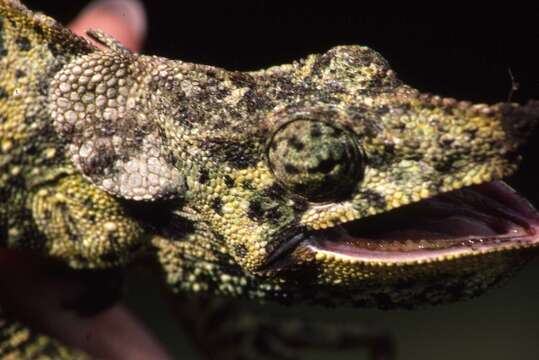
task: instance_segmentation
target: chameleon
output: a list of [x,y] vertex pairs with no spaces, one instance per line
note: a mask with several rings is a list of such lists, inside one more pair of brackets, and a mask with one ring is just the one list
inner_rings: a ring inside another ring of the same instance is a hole
[[[539,101],[530,100],[525,106],[514,103],[479,104],[423,93],[401,82],[382,56],[366,46],[339,46],[292,63],[246,73],[131,52],[112,37],[94,29],[87,34],[104,47],[99,48],[46,15],[34,13],[15,0],[0,0],[0,247],[35,253],[81,271],[106,271],[138,263],[151,264],[167,287],[190,305],[180,308],[180,316],[189,321],[202,348],[216,326],[211,317],[203,318],[201,312],[224,311],[219,299],[245,299],[295,304],[389,308],[408,308],[452,302],[477,296],[511,276],[537,254],[539,213],[501,179],[516,171],[520,158],[519,149],[539,122]],[[7,314],[0,317],[0,354],[7,358],[86,358],[91,355],[72,348]],[[220,358],[294,358],[288,350],[256,338],[252,322],[249,332],[239,332],[265,344],[249,353],[220,353]],[[300,325],[301,344],[324,343],[323,326]],[[368,335],[345,328],[343,338],[363,339]],[[388,351],[376,349],[374,358],[389,358]],[[239,312],[229,313],[229,325],[240,320]],[[207,357],[218,358],[219,354],[206,346]],[[279,340],[288,345],[284,329]],[[281,328],[263,323],[275,332]]]

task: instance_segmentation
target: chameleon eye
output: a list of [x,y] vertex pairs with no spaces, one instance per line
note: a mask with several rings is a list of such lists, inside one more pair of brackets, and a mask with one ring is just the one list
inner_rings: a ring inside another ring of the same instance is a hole
[[313,201],[322,201],[333,200],[351,192],[363,173],[363,157],[353,134],[347,131],[324,122],[303,119],[299,119],[288,123],[277,130],[272,139],[269,147],[268,156],[269,163],[275,177],[286,187],[291,191]]

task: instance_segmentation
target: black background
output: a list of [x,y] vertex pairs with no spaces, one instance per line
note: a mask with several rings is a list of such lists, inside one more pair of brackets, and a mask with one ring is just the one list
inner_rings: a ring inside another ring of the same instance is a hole
[[[431,2],[431,6],[403,11],[384,4],[383,9],[371,10],[363,7],[363,2],[343,2],[333,1],[307,5],[298,3],[263,2],[157,1],[144,1],[149,13],[149,32],[144,52],[189,61],[221,66],[229,69],[250,70],[288,62],[314,52],[322,52],[336,45],[349,44],[366,45],[380,52],[391,64],[401,79],[422,91],[479,102],[493,103],[507,100],[511,89],[510,70],[520,87],[511,100],[522,102],[532,98],[539,98],[539,11],[505,2],[503,6],[475,10],[449,2]],[[354,316],[375,320],[395,330],[401,346],[401,359],[500,359],[539,358],[539,295],[537,278],[539,272],[536,264],[508,286],[482,298],[467,303],[416,312],[397,312],[357,311],[339,315]],[[509,181],[539,207],[539,191],[535,169],[539,162],[539,134],[537,134],[523,151],[525,160],[520,170]],[[67,24],[87,1],[36,1],[25,1],[32,9],[39,9]],[[151,310],[151,302],[139,301],[145,291],[134,290],[133,307],[139,309],[177,354],[184,351],[177,343],[175,335],[164,334],[165,320],[155,320]]]

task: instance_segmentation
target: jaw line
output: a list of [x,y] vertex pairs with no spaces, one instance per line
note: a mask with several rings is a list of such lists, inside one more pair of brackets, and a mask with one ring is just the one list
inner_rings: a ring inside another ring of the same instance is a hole
[[476,235],[462,238],[462,244],[440,249],[421,249],[406,251],[387,251],[362,248],[355,249],[338,241],[323,238],[327,232],[321,231],[316,231],[302,241],[299,246],[314,254],[317,261],[328,260],[350,263],[358,263],[389,266],[409,264],[413,265],[450,260],[470,256],[477,256],[497,252],[506,252],[539,247],[539,214],[529,202],[516,193],[513,189],[503,182],[499,181],[495,181],[477,186],[497,200],[507,207],[507,216],[513,216],[526,223],[526,228],[516,234],[500,234],[488,236]]
[[[366,250],[357,255],[352,256],[341,252],[323,249],[311,243],[306,243],[304,246],[315,254],[317,260],[329,259],[352,263],[360,263],[380,265],[399,265],[410,264],[410,265],[443,261],[455,259],[465,256],[477,256],[495,252],[505,252],[515,250],[537,247],[539,246],[539,236],[535,234],[530,236],[514,237],[501,242],[476,245],[468,247],[457,247],[445,249],[431,250],[422,250],[398,253],[399,252],[390,252]],[[539,225],[534,230],[539,232]]]

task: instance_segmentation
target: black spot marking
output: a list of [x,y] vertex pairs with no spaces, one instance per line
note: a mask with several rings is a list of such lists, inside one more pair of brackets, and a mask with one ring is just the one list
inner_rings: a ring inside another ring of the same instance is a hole
[[212,208],[217,214],[222,215],[222,205],[223,207],[222,199],[219,197],[217,197],[212,200],[211,205]]
[[308,201],[302,198],[297,198],[295,199],[294,200],[293,209],[296,214],[304,213],[309,207],[309,205]]
[[304,150],[305,144],[299,140],[296,136],[292,136],[289,140],[288,138],[288,145],[298,151]]
[[29,39],[27,37],[23,36],[20,36],[15,39],[15,42],[18,47],[20,51],[29,51],[31,48],[31,43]]
[[[244,107],[247,113],[253,113],[267,109],[269,110],[272,106],[272,102],[265,92],[257,91],[252,90],[254,89],[249,89],[243,96],[236,106],[239,108]],[[248,86],[252,84],[245,83],[247,84],[243,86]]]
[[15,73],[15,78],[18,79],[19,79],[26,76],[26,75],[25,71],[18,69],[17,69]]
[[289,174],[291,175],[295,175],[299,173],[299,171],[297,167],[292,164],[288,163],[287,162],[284,166],[284,170]]
[[90,209],[94,208],[94,202],[91,198],[90,196],[85,196],[84,198],[80,200],[81,205],[83,205],[86,209]]
[[161,87],[165,87],[165,82],[160,79],[153,79],[148,83],[148,87],[151,92],[155,92]]
[[320,127],[317,125],[312,125],[310,133],[311,137],[315,139],[320,137],[322,134]]
[[[21,173],[17,174],[19,175],[8,177],[9,181],[8,186],[10,186],[13,188],[27,189],[27,183],[24,179]],[[28,215],[33,216],[31,213]],[[20,217],[22,220],[22,215]]]
[[47,72],[47,74],[46,78],[50,78],[52,77],[63,68],[63,63],[61,62],[59,62],[52,65]]
[[447,149],[451,148],[451,147],[455,140],[454,138],[445,137],[439,141],[439,143],[440,147],[447,150]]
[[455,108],[451,106],[443,106],[442,109],[444,113],[444,114],[449,115],[453,115],[455,110]]
[[279,199],[283,197],[285,193],[285,191],[281,186],[277,184],[274,184],[269,187],[263,190],[263,196],[268,197],[271,199]]
[[268,209],[265,214],[265,218],[270,222],[274,224],[277,223],[282,216],[282,214],[278,207],[273,207],[269,209]]
[[61,46],[58,46],[54,43],[52,42],[47,43],[47,45],[48,49],[54,57],[60,56],[62,51],[60,47]]
[[[77,243],[81,242],[81,236],[78,231],[77,231],[72,227],[74,226],[65,226],[64,228],[66,234],[71,242]],[[77,220],[70,215],[65,205],[66,204],[59,204],[58,207],[60,208],[62,213],[64,213],[64,219],[65,217],[67,223],[72,224],[77,224]]]
[[300,87],[293,82],[291,78],[282,76],[284,75],[281,75],[273,77],[269,79],[274,86],[272,90],[275,92],[270,95],[277,100],[285,99],[288,100],[293,97],[301,98],[301,92],[304,91],[303,87]]
[[404,103],[399,106],[399,108],[404,112],[409,112],[411,109],[411,104],[409,103]]
[[247,190],[251,190],[251,191],[255,189],[254,185],[252,180],[245,180],[241,183],[241,187]]
[[233,246],[233,250],[236,256],[236,257],[243,258],[247,255],[247,249],[245,245],[241,244],[234,244]]
[[331,53],[327,53],[325,54],[319,55],[312,65],[311,70],[311,77],[319,77],[322,75],[322,71],[330,66],[331,62],[334,58],[334,55]]
[[202,170],[199,170],[199,177],[198,179],[199,183],[204,184],[206,184],[209,179],[209,175],[208,170],[204,169],[200,169]]
[[229,188],[232,188],[234,185],[234,181],[230,176],[226,175],[223,178],[226,186]]
[[377,115],[381,117],[389,112],[389,107],[385,105],[383,105],[375,109],[376,116]]
[[5,89],[1,87],[0,88],[0,99],[4,99],[8,97],[9,95]]
[[25,153],[30,156],[35,155],[38,153],[38,145],[34,142],[33,142],[29,144],[25,147]]
[[437,108],[437,104],[436,106],[435,104],[428,102],[421,104],[422,108],[428,110],[433,110]]
[[330,136],[334,138],[337,138],[341,136],[343,132],[343,130],[339,128],[331,127],[331,131]]
[[330,159],[325,159],[319,160],[319,161],[316,167],[307,169],[309,170],[307,171],[312,174],[313,173],[329,173],[338,165],[338,161],[335,161],[335,159],[329,158]]
[[374,207],[377,208],[384,208],[386,207],[386,203],[385,198],[384,196],[374,191],[370,190],[365,190],[360,193],[360,194],[366,201]]
[[389,144],[384,144],[384,153],[387,156],[391,157],[395,155],[395,144],[391,143],[387,143]]
[[445,160],[441,160],[437,161],[433,164],[433,168],[439,172],[444,173],[446,173],[453,168],[453,159],[449,158]]
[[39,79],[37,85],[38,92],[42,95],[47,95],[48,93],[49,83],[46,78],[43,77]]
[[242,142],[219,139],[209,139],[204,145],[206,150],[208,150],[213,157],[228,163],[232,167],[238,169],[244,169],[255,165],[257,161],[257,157],[252,155],[255,153],[253,144],[246,142]]
[[36,34],[43,37],[44,35],[44,33],[42,28],[39,24],[35,23],[37,24],[34,24],[33,29]]
[[26,116],[24,119],[24,123],[28,125],[31,125],[39,122],[39,120],[34,116]]
[[50,208],[45,208],[43,211],[43,218],[47,221],[51,221],[52,219],[52,213]]
[[250,219],[254,221],[258,221],[262,220],[264,216],[264,212],[261,205],[260,201],[256,200],[251,200],[247,211],[247,215]]
[[391,126],[394,129],[400,131],[404,131],[406,127],[406,123],[402,122],[394,122],[396,123],[392,123]]
[[250,220],[258,222],[262,222],[263,221],[273,223],[277,223],[282,216],[282,213],[277,202],[272,201],[269,199],[263,199],[258,198],[254,199],[251,199],[248,206],[247,215]]

